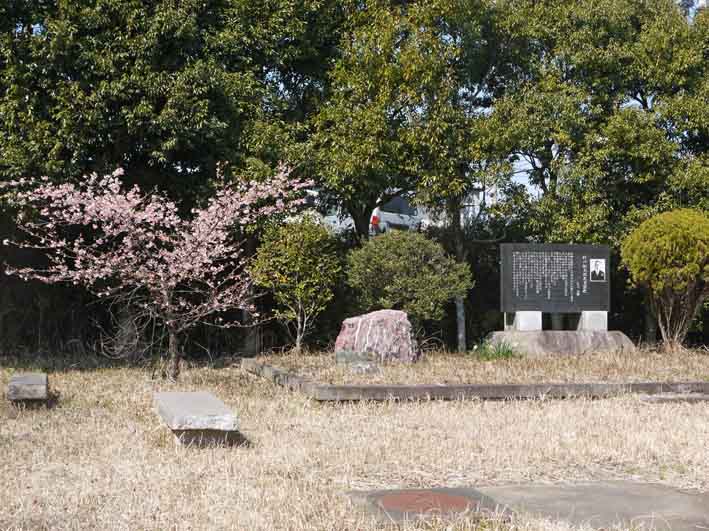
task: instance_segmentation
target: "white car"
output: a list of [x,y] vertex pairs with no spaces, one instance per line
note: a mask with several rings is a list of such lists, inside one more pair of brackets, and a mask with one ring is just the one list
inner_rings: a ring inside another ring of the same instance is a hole
[[380,234],[388,231],[392,229],[405,230],[420,230],[426,223],[426,217],[422,209],[412,205],[405,197],[397,196],[392,199],[380,207],[375,208],[372,213],[370,220],[370,233],[375,234]]
[[[426,222],[423,210],[411,205],[406,198],[397,196],[380,207],[374,209],[370,217],[370,235],[381,234],[392,229],[407,230],[419,230]],[[338,234],[355,229],[354,221],[349,215],[338,208],[333,207],[325,209],[319,201],[319,193],[314,190],[307,190],[307,204],[313,212],[318,212],[318,216],[325,225],[331,228],[334,233]]]

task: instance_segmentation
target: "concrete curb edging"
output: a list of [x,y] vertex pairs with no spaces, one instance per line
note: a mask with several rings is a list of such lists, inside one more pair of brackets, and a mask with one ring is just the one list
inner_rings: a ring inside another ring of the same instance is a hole
[[393,385],[383,384],[361,385],[338,385],[317,383],[282,369],[258,362],[253,359],[242,359],[242,369],[248,372],[265,378],[276,384],[301,393],[317,401],[354,401],[367,400],[374,401],[397,400],[452,400],[470,398],[486,400],[530,399],[549,398],[560,399],[573,397],[602,398],[630,393],[635,394],[653,395],[669,393],[688,394],[692,393],[709,394],[709,382],[660,382],[537,384],[439,384]]

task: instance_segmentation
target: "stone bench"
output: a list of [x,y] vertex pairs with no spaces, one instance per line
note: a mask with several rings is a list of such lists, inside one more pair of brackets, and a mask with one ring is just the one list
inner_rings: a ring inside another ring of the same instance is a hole
[[47,402],[49,399],[48,375],[44,373],[19,373],[12,376],[8,385],[7,394],[8,400],[19,403],[36,403]]
[[155,405],[157,413],[172,431],[178,443],[183,445],[236,444],[243,444],[245,440],[238,430],[238,421],[236,415],[226,407],[224,403],[212,394],[207,392],[161,392],[155,394]]

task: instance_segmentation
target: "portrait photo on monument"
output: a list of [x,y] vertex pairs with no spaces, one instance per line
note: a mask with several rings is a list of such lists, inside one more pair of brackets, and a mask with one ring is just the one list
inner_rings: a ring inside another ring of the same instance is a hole
[[590,259],[590,280],[593,282],[606,282],[606,259]]

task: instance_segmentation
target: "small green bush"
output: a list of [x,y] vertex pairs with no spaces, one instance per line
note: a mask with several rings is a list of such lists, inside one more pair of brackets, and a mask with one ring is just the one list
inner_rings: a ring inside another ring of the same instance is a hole
[[442,246],[419,233],[404,231],[392,231],[370,239],[360,248],[351,252],[348,258],[347,280],[349,285],[357,292],[359,308],[364,311],[379,309],[396,309],[406,311],[415,326],[426,320],[439,320],[444,317],[444,304],[457,296],[464,296],[472,286],[471,273],[468,264],[460,264],[446,254]]
[[340,278],[342,267],[337,241],[326,228],[309,217],[294,222],[268,228],[250,269],[251,275],[256,284],[272,291],[277,305],[275,315],[285,326],[295,341],[295,350],[300,352],[304,338],[312,329],[316,319],[326,308],[333,297],[333,289]]
[[673,349],[680,346],[709,291],[709,218],[705,213],[689,209],[681,209],[657,215],[644,222],[626,237],[622,245],[622,259],[629,271],[632,284],[646,290],[658,322],[664,343],[668,348]]
[[480,345],[475,347],[470,353],[472,356],[485,361],[491,361],[503,359],[516,359],[522,357],[520,353],[516,351],[514,347],[506,342],[502,342],[494,345],[487,342],[485,342]]

